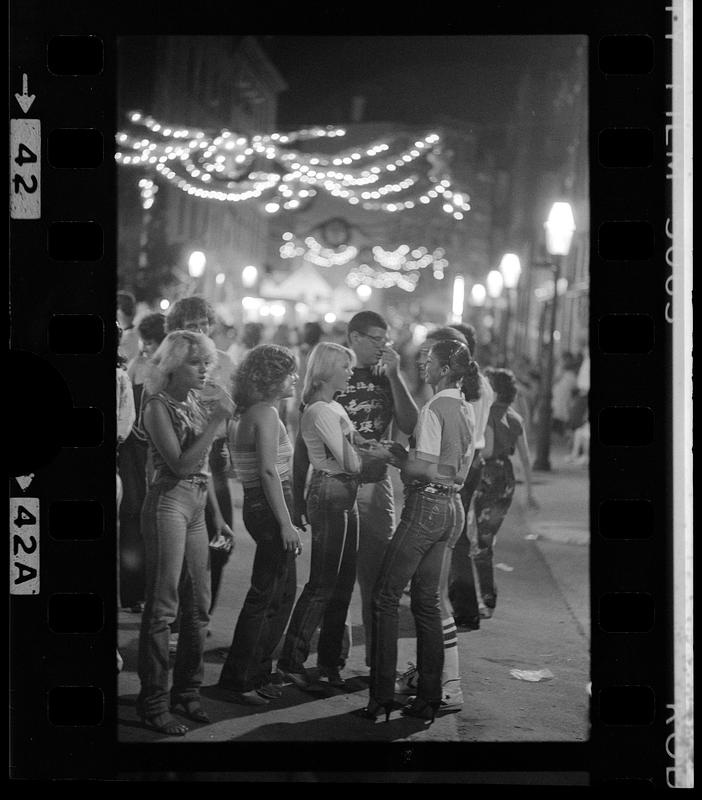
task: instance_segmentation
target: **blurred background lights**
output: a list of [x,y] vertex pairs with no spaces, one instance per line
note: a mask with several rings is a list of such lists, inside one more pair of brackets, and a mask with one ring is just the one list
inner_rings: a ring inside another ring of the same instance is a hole
[[365,284],[361,284],[357,287],[356,291],[360,299],[366,302],[370,297],[372,293],[372,289],[369,285]]
[[242,273],[242,282],[243,286],[247,288],[251,288],[256,283],[258,276],[258,270],[256,266],[248,265],[243,268]]
[[491,270],[488,274],[486,279],[488,295],[493,299],[499,297],[503,287],[503,278],[501,273],[496,270]]
[[188,271],[191,277],[196,278],[200,277],[204,272],[206,264],[206,256],[202,251],[196,250],[191,252],[188,261]]
[[486,297],[486,290],[484,285],[480,283],[473,284],[471,291],[471,299],[474,305],[478,306],[482,306],[484,304]]

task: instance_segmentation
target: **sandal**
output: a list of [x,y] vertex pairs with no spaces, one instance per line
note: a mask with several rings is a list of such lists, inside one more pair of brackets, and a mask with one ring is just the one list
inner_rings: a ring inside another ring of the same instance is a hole
[[142,716],[142,721],[145,726],[162,734],[172,736],[183,736],[189,732],[189,728],[184,724],[179,722],[168,712],[162,712],[149,716]]
[[172,699],[171,709],[181,708],[188,718],[196,722],[203,723],[209,723],[211,720],[203,708],[199,699]]

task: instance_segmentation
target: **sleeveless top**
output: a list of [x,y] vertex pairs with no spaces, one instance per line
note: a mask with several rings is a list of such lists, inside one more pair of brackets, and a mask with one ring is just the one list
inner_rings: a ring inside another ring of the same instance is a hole
[[[144,405],[145,409],[149,403],[158,402],[164,405],[169,414],[174,430],[182,451],[187,450],[204,429],[208,418],[207,412],[194,391],[190,391],[185,401],[177,401],[165,392],[160,392],[147,398]],[[159,451],[155,446],[147,432],[147,437],[154,470],[151,485],[173,480],[194,479],[207,480],[209,475],[208,464],[209,448],[204,452],[196,469],[186,477],[175,475],[167,464]]]
[[521,416],[507,404],[500,402],[494,402],[490,410],[489,423],[493,429],[494,441],[492,453],[489,457],[493,459],[507,457],[514,453],[516,443],[519,437],[523,432],[523,422]]
[[[256,487],[261,485],[261,478],[258,468],[255,448],[242,449],[233,447],[231,451],[232,462],[237,477],[241,482],[244,488]],[[293,454],[293,448],[284,425],[280,420],[279,429],[278,447],[275,466],[281,481],[289,477],[290,469],[290,461]]]

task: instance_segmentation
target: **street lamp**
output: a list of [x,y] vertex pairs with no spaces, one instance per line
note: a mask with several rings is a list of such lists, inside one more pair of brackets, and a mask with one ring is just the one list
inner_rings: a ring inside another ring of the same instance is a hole
[[191,252],[188,259],[188,269],[189,275],[193,278],[198,278],[202,276],[204,272],[206,264],[206,255],[201,251],[196,250]]
[[504,283],[502,275],[498,270],[491,270],[486,277],[487,294],[491,301],[490,306],[492,310],[492,317],[490,327],[490,341],[491,347],[493,346],[496,332],[496,327],[495,323],[497,315],[498,300],[502,292]]
[[552,387],[554,367],[554,335],[556,324],[560,277],[562,260],[569,252],[575,228],[574,218],[570,204],[566,202],[554,202],[545,225],[547,250],[553,257],[553,292],[545,374],[542,379],[537,450],[534,469],[542,471],[550,471],[550,455],[552,412]]
[[506,292],[506,309],[503,324],[503,356],[506,364],[509,359],[509,346],[510,326],[512,311],[512,296],[518,283],[521,272],[521,265],[519,257],[513,253],[507,253],[502,257],[499,269],[502,275]]
[[465,281],[463,275],[458,275],[454,277],[452,307],[453,318],[451,322],[458,323],[462,322],[465,294]]

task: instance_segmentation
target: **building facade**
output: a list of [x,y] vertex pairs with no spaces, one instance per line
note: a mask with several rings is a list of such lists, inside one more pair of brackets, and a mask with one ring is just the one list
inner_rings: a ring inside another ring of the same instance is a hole
[[[163,297],[171,300],[196,291],[212,299],[227,321],[234,322],[242,291],[241,272],[246,265],[264,266],[268,243],[268,219],[259,204],[224,202],[193,197],[171,183],[127,166],[119,170],[119,274],[121,286],[132,289],[139,298],[153,305]],[[165,36],[153,37],[148,60],[142,52],[145,75],[144,105],[140,109],[161,123],[217,133],[225,129],[247,137],[275,132],[277,96],[286,85],[254,37],[210,36]],[[157,189],[151,208],[139,207],[139,180],[152,179]],[[194,279],[188,272],[188,256],[195,250],[205,253],[206,265],[202,275]],[[125,117],[139,97],[125,89],[120,94]],[[121,79],[126,83],[133,65],[123,65]]]

